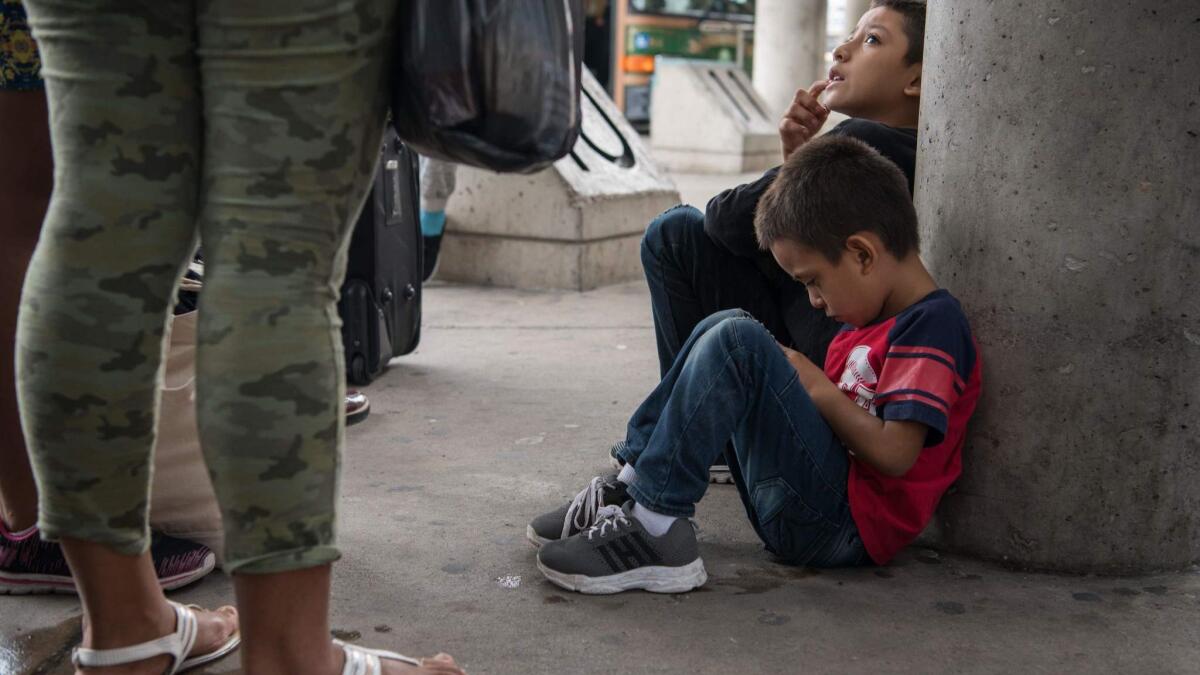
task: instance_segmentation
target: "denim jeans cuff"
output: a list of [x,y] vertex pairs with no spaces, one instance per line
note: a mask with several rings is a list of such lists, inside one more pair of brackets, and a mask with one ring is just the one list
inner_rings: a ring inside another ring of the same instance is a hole
[[[645,447],[645,441],[632,442],[627,434],[625,441],[625,445],[615,454],[620,458],[622,462],[636,466],[636,461]],[[635,446],[640,449],[634,450]]]
[[616,453],[618,458],[625,464],[633,464],[636,468],[636,458],[639,453],[635,453],[626,446]]
[[[680,518],[690,518],[694,516],[695,512],[695,506],[693,505],[683,509],[679,508],[673,508],[649,497],[647,493],[639,488],[636,482],[628,487],[628,493],[633,500],[645,508],[660,514]],[[638,480],[642,480],[639,476]]]

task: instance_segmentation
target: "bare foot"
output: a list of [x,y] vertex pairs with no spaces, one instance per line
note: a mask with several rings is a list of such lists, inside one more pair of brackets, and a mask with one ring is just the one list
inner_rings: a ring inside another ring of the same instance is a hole
[[[465,675],[465,671],[461,669],[449,654],[440,653],[432,657],[421,659],[422,664],[419,668],[393,661],[385,663],[384,674],[389,675],[396,673],[419,673],[423,675]],[[400,665],[401,670],[391,670],[390,665]]]
[[[192,610],[197,620],[197,637],[189,656],[197,656],[215,651],[225,644],[238,631],[238,619],[237,610],[231,606],[226,606],[213,610]],[[171,658],[165,655],[130,664],[109,667],[81,668],[76,671],[76,675],[160,675],[170,666]],[[168,635],[175,630],[174,614],[172,610],[169,626],[161,629],[160,636]],[[83,646],[95,648],[90,643],[90,635],[85,618]],[[440,675],[441,671],[432,671]]]
[[[465,671],[461,669],[449,654],[440,653],[432,657],[421,659],[421,665],[417,666],[394,660],[381,659],[381,670],[383,675],[465,675]],[[343,664],[337,672],[341,673],[344,666]]]
[[[392,675],[402,673],[419,673],[423,675],[465,675],[465,671],[461,669],[449,654],[440,653],[432,657],[421,659],[422,665],[418,667],[393,661],[384,662],[384,675]],[[397,666],[400,668],[393,671],[393,666]]]

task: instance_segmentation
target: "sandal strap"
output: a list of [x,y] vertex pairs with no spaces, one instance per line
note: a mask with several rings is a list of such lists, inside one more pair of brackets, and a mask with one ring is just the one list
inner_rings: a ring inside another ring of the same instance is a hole
[[343,650],[345,654],[345,665],[343,671],[343,675],[378,675],[381,671],[381,665],[378,658],[355,649],[350,649],[349,646],[343,646]]
[[98,650],[79,647],[72,651],[72,663],[76,668],[103,667],[129,664],[166,654],[171,656],[173,661],[168,673],[174,675],[193,646],[199,630],[196,619],[190,608],[168,600],[176,616],[176,627],[173,633],[141,644],[119,648]]
[[341,675],[381,675],[381,660],[390,660],[402,662],[417,666],[421,665],[421,661],[397,653],[384,650],[371,649],[346,643],[335,639],[334,643],[342,647],[345,654],[345,665]]

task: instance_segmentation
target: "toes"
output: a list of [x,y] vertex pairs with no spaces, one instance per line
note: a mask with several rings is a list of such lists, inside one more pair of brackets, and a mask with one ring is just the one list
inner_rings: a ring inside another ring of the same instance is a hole
[[223,646],[230,638],[238,632],[239,624],[239,614],[234,606],[223,606],[213,610],[202,610],[196,613],[200,624],[200,636],[191,654],[197,655],[208,653],[216,650]]
[[224,618],[227,623],[235,623],[236,625],[239,616],[236,607],[230,605],[226,605],[215,610],[214,613]]
[[451,656],[444,653],[440,653],[434,656],[422,659],[422,670],[429,673],[434,673],[450,675],[461,675],[464,673]]
[[222,633],[223,641],[226,640],[236,634],[239,628],[240,620],[238,612],[236,608],[232,606],[224,606],[216,609],[216,614],[221,617]]

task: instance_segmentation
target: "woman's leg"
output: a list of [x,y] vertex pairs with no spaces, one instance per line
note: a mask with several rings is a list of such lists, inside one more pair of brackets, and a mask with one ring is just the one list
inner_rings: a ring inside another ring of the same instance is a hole
[[423,281],[428,281],[436,271],[446,220],[446,207],[455,190],[457,169],[456,163],[421,156],[419,161],[420,189],[419,219],[422,232],[423,258]]
[[[85,608],[84,646],[101,649],[131,645],[169,633],[174,626],[148,554],[147,504],[163,334],[174,286],[193,243],[198,141],[197,74],[191,57],[191,11],[188,3],[86,2],[35,0],[26,3],[41,48],[54,143],[55,185],[44,228],[26,277],[18,328],[18,377],[21,414],[40,494],[40,527],[46,539],[61,539]],[[236,621],[230,612],[204,614],[197,650],[203,651],[235,628]],[[161,670],[164,657],[124,671]]]
[[187,63],[191,50],[187,6],[171,3],[152,11],[136,7],[139,3],[35,0],[26,4],[43,54],[54,141],[55,187],[42,236],[28,271],[20,315],[18,361],[22,419],[41,493],[41,526],[47,538],[69,537],[106,544],[125,554],[140,554],[147,546],[146,504],[163,337],[174,287],[193,244],[198,140],[197,72]]
[[22,283],[40,231],[53,183],[53,172],[45,91],[39,89],[28,91],[0,91],[0,147],[4,148],[5,159],[0,164],[0,203],[5,205],[5,225],[0,253],[0,440],[0,517],[11,531],[19,531],[35,526],[37,518],[37,492],[21,429],[16,397],[15,354],[16,323]]
[[339,557],[335,537],[341,441],[344,368],[336,304],[351,226],[364,198],[379,155],[388,95],[387,68],[395,0],[357,0],[345,4],[316,0],[214,0],[205,4],[198,16],[204,91],[204,202],[201,223],[206,263],[205,288],[201,296],[197,368],[201,438],[226,525],[227,568],[234,573],[244,633],[243,666],[255,674],[329,673],[340,667],[342,655],[330,642],[328,619],[330,563]]

